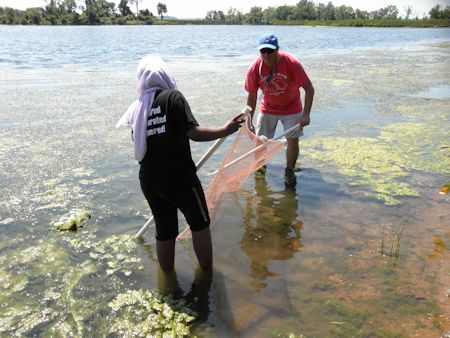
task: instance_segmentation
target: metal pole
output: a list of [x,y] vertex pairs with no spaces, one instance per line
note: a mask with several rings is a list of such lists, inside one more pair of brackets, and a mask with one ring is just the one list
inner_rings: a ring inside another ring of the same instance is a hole
[[[224,166],[223,169],[225,169],[239,161],[240,161],[254,153],[261,149],[261,148],[265,146],[265,142],[264,142],[258,146],[257,147],[242,155],[236,159]],[[290,128],[275,138],[271,139],[274,140],[278,140],[288,135],[294,131],[299,128],[300,124],[296,124],[296,125]],[[217,173],[218,172],[217,170],[213,172],[208,175],[213,175]]]

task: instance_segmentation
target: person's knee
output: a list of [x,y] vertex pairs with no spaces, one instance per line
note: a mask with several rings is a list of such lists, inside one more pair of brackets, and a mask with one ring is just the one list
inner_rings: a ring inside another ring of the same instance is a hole
[[288,156],[291,156],[298,157],[299,152],[299,148],[298,139],[288,139],[288,142],[286,151]]

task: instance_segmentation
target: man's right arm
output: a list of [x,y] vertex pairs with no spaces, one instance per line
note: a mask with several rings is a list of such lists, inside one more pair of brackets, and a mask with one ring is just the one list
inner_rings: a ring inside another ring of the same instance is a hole
[[247,105],[252,109],[249,115],[250,115],[247,119],[247,124],[249,129],[254,133],[253,121],[253,117],[256,109],[257,99],[257,95],[259,87],[257,68],[258,69],[258,60],[255,61],[248,69],[246,74],[244,87],[248,94],[247,101]]
[[249,93],[247,99],[247,105],[252,109],[250,113],[248,114],[250,115],[248,119],[247,120],[249,129],[254,133],[253,118],[255,112],[257,99],[257,93]]

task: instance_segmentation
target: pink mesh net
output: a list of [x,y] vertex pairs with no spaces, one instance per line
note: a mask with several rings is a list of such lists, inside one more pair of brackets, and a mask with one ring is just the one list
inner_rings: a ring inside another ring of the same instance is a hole
[[[236,191],[243,185],[250,174],[267,163],[278,154],[283,145],[283,141],[277,140],[272,140],[262,141],[252,132],[248,128],[246,124],[237,133],[236,137],[218,170],[216,172],[214,177],[208,186],[205,195],[212,223],[214,223],[216,214],[220,203],[221,197],[224,193]],[[191,234],[188,227],[179,234],[178,239],[183,239],[190,238]]]

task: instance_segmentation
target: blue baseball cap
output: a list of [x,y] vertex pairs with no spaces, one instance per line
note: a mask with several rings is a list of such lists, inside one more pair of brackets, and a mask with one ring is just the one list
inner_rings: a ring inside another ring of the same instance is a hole
[[276,49],[279,47],[277,38],[274,34],[268,33],[269,34],[265,34],[259,38],[259,50],[263,49],[264,48]]

